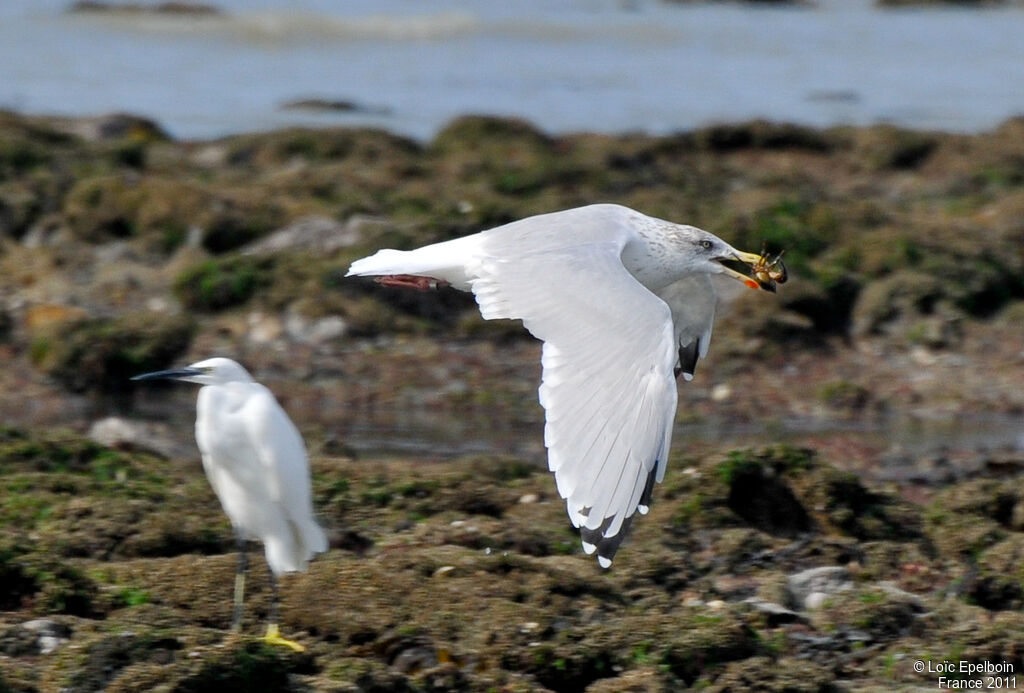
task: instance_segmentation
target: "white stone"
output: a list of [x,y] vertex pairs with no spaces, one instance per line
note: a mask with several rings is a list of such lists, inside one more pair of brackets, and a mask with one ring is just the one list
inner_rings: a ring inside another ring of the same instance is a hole
[[726,383],[721,383],[712,387],[710,394],[711,401],[721,402],[729,399],[732,395],[732,389],[730,385]]

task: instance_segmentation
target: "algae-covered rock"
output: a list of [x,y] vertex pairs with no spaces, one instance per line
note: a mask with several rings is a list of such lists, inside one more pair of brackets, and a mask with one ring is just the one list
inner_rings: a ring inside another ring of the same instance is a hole
[[312,673],[316,670],[311,657],[289,652],[285,649],[260,643],[247,642],[237,644],[222,655],[207,662],[195,673],[180,680],[173,688],[174,693],[221,693],[226,690],[248,690],[305,691],[305,687],[292,682],[291,673]]
[[[766,460],[748,456],[742,453],[735,452],[718,468],[718,472],[729,485],[728,508],[752,525],[766,532],[791,535],[806,531],[811,527],[810,516],[784,480],[779,477],[779,458]],[[782,461],[783,465],[789,465],[788,461]]]
[[841,592],[825,600],[821,608],[815,612],[815,622],[828,623],[829,627],[839,629],[850,628],[864,633],[873,641],[890,641],[912,634],[921,634],[925,626],[920,617],[925,610],[921,600],[916,596],[898,589],[882,585],[872,585],[856,590]]
[[865,165],[875,169],[913,169],[922,166],[938,145],[937,138],[932,134],[889,126],[877,126],[864,131],[856,138],[854,146],[857,155]]
[[243,304],[251,298],[256,291],[270,283],[269,271],[273,265],[272,259],[264,257],[235,256],[222,259],[212,259],[204,261],[185,270],[176,279],[175,290],[178,297],[187,308],[211,312]]
[[870,284],[861,293],[853,310],[852,321],[852,331],[855,336],[860,336],[879,333],[896,321],[905,320],[919,316],[930,314],[943,294],[941,281],[937,277],[914,271],[899,272]]
[[153,177],[140,177],[136,174],[115,174],[82,179],[71,188],[64,200],[62,212],[73,234],[82,240],[93,242],[151,234],[158,235],[169,248],[168,238],[181,238],[188,227],[198,223],[204,218],[207,195],[202,189],[187,183]]
[[977,574],[970,577],[967,593],[968,598],[978,605],[991,610],[1018,610],[1024,603],[1024,535],[1015,533],[984,550],[977,558]]
[[748,123],[713,125],[696,131],[691,135],[694,144],[700,147],[720,152],[741,149],[763,149],[776,150],[801,149],[819,152],[828,152],[841,144],[841,140],[824,131],[787,123],[777,123],[764,120],[756,120]]
[[919,513],[908,503],[892,495],[878,492],[865,487],[855,474],[834,469],[824,469],[807,489],[804,501],[821,513],[817,516],[830,527],[861,540],[890,539],[918,540],[922,538],[922,524]]
[[165,367],[188,347],[195,329],[194,325],[187,317],[147,313],[130,313],[113,319],[91,318],[53,326],[37,335],[32,345],[34,359],[37,366],[73,392],[123,392],[129,389],[131,376]]
[[96,614],[94,607],[98,599],[98,589],[95,583],[76,567],[58,557],[37,552],[26,543],[5,541],[0,547],[0,582],[3,589],[3,600],[0,604],[7,611],[26,607],[36,614],[69,614],[89,616]]
[[793,693],[837,693],[843,689],[836,682],[833,674],[827,667],[805,658],[788,658],[772,659],[763,655],[729,663],[723,673],[713,683],[701,690],[717,693],[737,693],[741,691],[765,691]]
[[746,659],[757,654],[760,648],[756,635],[748,625],[729,610],[723,613],[693,614],[680,623],[678,632],[666,638],[660,646],[662,666],[685,686],[693,686],[699,679],[714,680],[717,674],[727,663]]
[[527,122],[515,119],[470,116],[457,119],[441,131],[430,144],[433,155],[445,158],[445,166],[452,166],[460,177],[466,180],[483,179],[495,193],[513,196],[529,195],[556,182],[560,172],[556,152],[550,139]]

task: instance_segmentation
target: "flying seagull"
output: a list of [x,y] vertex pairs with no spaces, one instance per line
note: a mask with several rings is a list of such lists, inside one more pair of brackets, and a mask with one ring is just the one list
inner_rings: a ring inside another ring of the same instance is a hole
[[[484,319],[516,318],[543,343],[539,399],[546,412],[544,438],[550,467],[573,524],[580,529],[584,552],[597,555],[600,566],[608,568],[636,512],[647,514],[655,482],[663,481],[677,403],[676,376],[692,379],[697,360],[707,354],[717,299],[710,275],[723,273],[755,289],[774,290],[786,277],[780,258],[739,251],[706,230],[653,218],[621,205],[599,204],[534,216],[461,238],[407,251],[386,249],[352,263],[347,275],[377,275],[383,285],[424,289],[446,285],[473,293]],[[754,276],[746,276],[721,264],[730,260],[751,265]]]
[[160,371],[136,376],[131,380],[173,379],[202,385],[197,400],[196,438],[206,475],[235,531],[239,556],[236,574],[232,631],[241,629],[247,561],[246,543],[254,539],[263,542],[270,573],[272,605],[265,641],[300,651],[304,649],[300,644],[282,637],[279,632],[277,578],[283,573],[304,570],[312,556],[327,550],[327,539],[313,514],[309,465],[305,446],[297,429],[268,389],[255,381],[241,365],[227,358],[210,358],[181,369]]

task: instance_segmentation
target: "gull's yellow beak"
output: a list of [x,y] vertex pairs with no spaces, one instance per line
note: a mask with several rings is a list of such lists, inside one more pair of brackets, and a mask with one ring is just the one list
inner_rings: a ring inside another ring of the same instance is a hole
[[[760,281],[754,276],[747,275],[743,274],[723,265],[723,273],[743,283],[750,288],[755,290],[760,289],[772,292],[776,291],[775,281],[769,280],[764,282]],[[726,261],[735,260],[743,263],[753,268],[763,266],[765,262],[765,256],[762,254],[758,254],[741,251],[734,251],[734,257],[725,259]]]

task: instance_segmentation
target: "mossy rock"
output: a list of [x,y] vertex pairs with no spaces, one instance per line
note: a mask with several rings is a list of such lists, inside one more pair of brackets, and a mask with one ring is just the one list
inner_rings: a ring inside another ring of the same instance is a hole
[[1016,531],[1024,530],[1024,495],[1021,491],[1019,481],[1015,479],[970,479],[943,490],[933,499],[931,516],[940,519],[953,515],[978,517],[994,521],[1004,528]]
[[79,569],[68,562],[46,553],[40,553],[26,543],[6,540],[0,546],[0,590],[3,596],[0,605],[4,610],[14,610],[26,608],[37,614],[69,614],[81,616],[94,616],[99,594],[98,586]]
[[42,214],[44,201],[40,197],[36,191],[21,181],[0,184],[0,236],[4,235],[21,238],[37,218]]
[[706,681],[714,681],[728,663],[747,659],[759,653],[760,645],[756,634],[743,619],[729,609],[723,612],[699,613],[685,613],[678,623],[678,630],[671,634],[665,634],[658,648],[660,664],[664,671],[687,686],[699,685],[703,687]]
[[753,251],[764,249],[772,255],[785,251],[784,260],[789,271],[812,276],[809,266],[810,261],[830,248],[838,238],[840,213],[833,206],[817,199],[819,193],[812,191],[802,196],[782,196],[751,214],[734,219],[735,226],[732,230],[733,242],[736,247]]
[[769,533],[793,536],[809,530],[812,526],[811,518],[780,472],[791,468],[792,460],[770,456],[771,453],[756,455],[734,451],[717,469],[719,476],[730,485],[727,505],[731,510],[751,525]]
[[749,450],[733,451],[698,478],[672,482],[665,496],[680,499],[672,524],[687,531],[697,528],[749,525],[770,534],[790,537],[809,532],[831,531],[861,540],[894,539],[925,541],[920,513],[900,498],[866,488],[855,474],[841,471],[818,460],[812,450],[787,446],[778,446],[757,451]]
[[215,312],[243,304],[250,300],[259,289],[271,284],[271,272],[274,266],[273,257],[232,256],[227,258],[205,260],[181,272],[175,281],[175,293],[187,308],[200,311]]
[[194,324],[186,317],[147,313],[133,313],[111,319],[93,318],[57,325],[34,338],[32,349],[33,359],[36,365],[71,391],[112,393],[127,392],[131,386],[129,381],[132,376],[166,367],[189,346],[195,329]]
[[595,681],[615,675],[615,669],[619,653],[600,647],[566,647],[542,645],[532,650],[527,661],[503,661],[504,668],[522,670],[534,677],[538,683],[546,689],[560,693],[567,693],[580,690]]
[[794,495],[790,482],[792,474],[798,476],[815,465],[813,453],[799,448],[780,446],[759,451],[739,450],[730,452],[727,457],[697,477],[674,480],[666,490],[666,500],[679,498],[671,524],[685,534],[698,528],[752,525],[771,533],[789,536],[811,529],[810,517],[801,501]]
[[551,139],[529,122],[523,119],[473,115],[459,117],[448,124],[436,135],[431,144],[431,149],[436,153],[444,153],[449,154],[455,151],[489,149],[495,151],[512,146],[540,149],[550,147]]
[[854,412],[863,411],[871,399],[871,392],[862,385],[841,379],[828,381],[818,388],[817,395],[820,400],[830,408]]
[[1014,533],[1002,541],[985,550],[978,556],[977,562],[978,574],[971,577],[966,596],[970,601],[990,610],[1019,610],[1024,602],[1024,534]]
[[443,157],[444,165],[454,167],[456,174],[464,181],[483,180],[494,193],[516,197],[532,194],[557,182],[563,174],[552,140],[528,123],[522,120],[479,116],[467,116],[455,120],[441,131],[430,144],[433,156]]
[[199,188],[188,183],[135,174],[118,173],[81,179],[73,186],[64,199],[62,212],[72,233],[77,237],[88,242],[100,242],[152,233],[171,238],[160,241],[169,249],[174,246],[174,239],[180,242],[189,226],[201,223],[207,213],[208,195]]
[[[733,302],[727,315],[721,320],[719,328],[725,337],[723,351],[751,348],[755,343],[757,354],[761,357],[785,353],[794,348],[824,347],[827,331],[818,327],[813,319],[804,313],[787,309],[781,302],[773,297],[767,300],[757,292],[744,292]],[[732,345],[738,339],[742,339],[741,344]]]
[[922,541],[924,537],[920,513],[910,504],[896,496],[868,489],[855,474],[825,466],[804,482],[798,492],[806,507],[813,508],[815,518],[824,526],[862,541],[881,540],[895,540]]
[[854,336],[865,336],[882,333],[893,328],[896,323],[932,313],[944,294],[942,282],[932,275],[910,270],[905,270],[867,284],[857,299],[852,315],[852,332]]
[[804,150],[823,153],[832,151],[840,144],[839,140],[828,132],[809,127],[785,123],[778,123],[762,120],[757,120],[744,123],[716,125],[696,130],[690,136],[697,147],[717,152],[726,152],[745,149]]
[[888,126],[878,126],[859,133],[855,142],[856,154],[866,167],[872,170],[883,170],[887,169],[908,170],[915,169],[923,165],[938,146],[939,141],[937,137],[930,134]]
[[380,130],[364,128],[332,128],[322,129],[288,128],[278,131],[253,135],[240,135],[221,141],[228,151],[227,158],[230,166],[262,169],[275,167],[298,159],[318,163],[345,161],[361,166],[386,164],[395,166],[400,162],[406,162],[422,150],[414,140]]
[[214,202],[203,220],[204,231],[201,242],[203,247],[211,253],[220,254],[239,248],[256,240],[287,222],[286,211],[279,204],[273,203],[273,195],[256,193],[248,196],[237,195],[223,196]]
[[829,630],[853,630],[866,634],[872,642],[887,642],[911,635],[922,635],[926,626],[920,617],[925,611],[924,605],[918,598],[897,589],[880,586],[867,586],[854,591],[844,591],[831,596],[819,610],[815,612],[814,623]]
[[64,690],[77,693],[91,693],[110,689],[111,685],[119,686],[125,683],[122,677],[123,672],[144,663],[168,664],[183,646],[181,642],[171,636],[161,637],[150,634],[138,634],[128,631],[109,635],[91,643],[84,651],[73,673],[69,676]]
[[723,673],[708,686],[702,689],[708,693],[731,693],[739,691],[759,691],[765,693],[839,693],[845,689],[836,685],[834,673],[825,666],[806,659],[788,658],[773,659],[766,656],[757,656],[726,664]]
[[124,455],[92,441],[69,432],[51,431],[39,435],[18,429],[5,428],[0,430],[0,472],[10,475],[22,472],[47,472],[94,473],[109,467],[129,464]]
[[199,671],[179,681],[171,690],[175,693],[223,693],[229,691],[265,690],[270,691],[304,691],[308,689],[293,681],[291,674],[296,673],[308,674],[317,671],[312,657],[301,653],[290,653],[283,648],[250,641],[235,646],[221,656],[204,664]]
[[52,128],[38,120],[7,111],[0,111],[0,181],[21,177],[51,165],[65,156],[76,143],[74,138]]
[[125,238],[134,235],[137,230],[136,214],[143,201],[144,195],[137,182],[119,174],[103,177],[81,180],[71,189],[65,199],[63,212],[73,233],[81,239],[94,242],[117,238]]

